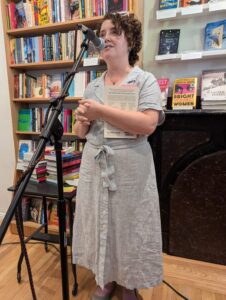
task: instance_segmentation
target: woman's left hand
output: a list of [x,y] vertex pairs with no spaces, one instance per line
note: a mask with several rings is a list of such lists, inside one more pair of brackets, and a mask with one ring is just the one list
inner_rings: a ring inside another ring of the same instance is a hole
[[94,100],[90,99],[85,99],[78,102],[80,103],[80,104],[85,106],[87,108],[83,114],[83,116],[87,118],[90,122],[91,121],[95,120],[101,117],[101,110],[103,105],[99,103]]

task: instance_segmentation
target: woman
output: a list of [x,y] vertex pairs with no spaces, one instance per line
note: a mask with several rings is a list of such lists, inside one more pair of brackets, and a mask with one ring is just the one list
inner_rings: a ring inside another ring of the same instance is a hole
[[[77,194],[73,242],[73,262],[89,269],[94,273],[98,287],[92,298],[94,300],[109,299],[115,287],[115,281],[123,287],[123,300],[137,299],[136,289],[152,287],[162,282],[162,251],[158,193],[157,192],[155,172],[151,148],[146,137],[154,132],[157,125],[163,122],[164,116],[162,111],[160,91],[156,80],[152,74],[133,66],[138,59],[142,41],[141,24],[134,16],[122,16],[118,14],[109,14],[104,17],[100,30],[100,35],[105,41],[105,47],[101,54],[107,65],[107,71],[99,78],[91,82],[88,86],[76,112],[76,123],[73,130],[77,136],[87,138],[87,142],[84,148]],[[109,106],[104,103],[104,89],[109,86],[132,87],[138,88],[139,94],[137,111],[129,111]],[[136,136],[136,139],[114,138],[105,138],[104,133],[104,123]]]

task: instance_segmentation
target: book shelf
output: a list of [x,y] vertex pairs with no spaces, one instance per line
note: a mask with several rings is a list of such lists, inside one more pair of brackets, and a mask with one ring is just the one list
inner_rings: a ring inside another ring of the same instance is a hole
[[[226,49],[220,49],[206,51],[205,42],[205,32],[207,24],[220,21],[225,19],[226,3],[225,1],[217,3],[208,3],[201,5],[195,5],[188,7],[172,9],[159,10],[159,0],[154,3],[149,3],[145,9],[144,18],[145,30],[145,43],[144,47],[149,51],[144,51],[144,68],[153,73],[158,80],[167,78],[169,83],[168,96],[169,104],[171,99],[173,90],[173,84],[176,78],[185,78],[198,77],[198,88],[197,92],[198,98],[197,104],[199,109],[202,103],[200,98],[202,89],[201,83],[202,79],[202,72],[205,70],[224,70],[226,54]],[[160,31],[175,30],[180,30],[180,34],[177,53],[159,55],[159,49]],[[170,110],[170,105],[167,106]]]
[[197,51],[180,53],[161,55],[157,55],[155,56],[155,60],[160,63],[170,62],[176,62],[188,60],[195,60],[214,59],[226,57],[226,49],[222,50],[206,51]]
[[[7,22],[6,5],[11,1],[1,0],[1,6],[3,26],[7,64],[7,70],[9,86],[10,102],[13,132],[15,160],[17,161],[18,153],[18,144],[20,139],[31,139],[35,137],[38,138],[40,132],[27,131],[29,132],[18,131],[17,127],[18,121],[18,113],[19,109],[29,107],[29,105],[47,105],[50,99],[50,98],[33,97],[31,98],[15,98],[14,93],[14,74],[21,72],[38,72],[48,70],[55,70],[59,71],[70,70],[73,64],[73,60],[49,61],[13,64],[11,62],[10,43],[10,39],[15,38],[23,38],[42,35],[45,34],[53,34],[57,32],[65,32],[71,30],[75,30],[78,23],[81,23],[88,27],[95,29],[98,24],[103,20],[103,16],[98,16],[79,19],[75,19],[70,21],[55,23],[51,23],[44,25],[24,28],[10,29],[7,28]],[[129,13],[134,13],[142,22],[143,18],[143,1],[129,0]],[[78,70],[86,71],[94,69],[97,70],[102,70],[106,68],[102,61],[98,66],[89,66],[85,67],[81,66]],[[80,97],[67,97],[64,104],[76,106]],[[39,225],[31,222],[25,222],[25,232],[29,233],[30,232]],[[64,134],[65,139],[77,139],[74,134],[69,132]],[[15,183],[17,180],[21,171],[15,170]],[[140,66],[142,59],[142,53],[140,56]],[[15,229],[14,225],[11,226]]]
[[157,20],[176,19],[189,17],[193,16],[195,17],[199,17],[203,15],[207,15],[215,13],[219,11],[226,11],[226,3],[224,2],[219,2],[217,3],[209,3],[185,7],[181,7],[173,9],[157,10],[156,13],[156,18]]

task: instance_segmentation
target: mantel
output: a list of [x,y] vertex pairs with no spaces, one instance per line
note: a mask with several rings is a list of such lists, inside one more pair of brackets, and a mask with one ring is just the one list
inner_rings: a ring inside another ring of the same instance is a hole
[[149,139],[152,146],[154,155],[160,200],[163,238],[163,248],[166,253],[173,255],[215,263],[226,264],[226,241],[223,237],[226,231],[226,221],[225,217],[226,213],[226,111],[205,111],[201,110],[187,111],[172,111],[166,111],[166,119],[163,125],[159,126],[156,131]]

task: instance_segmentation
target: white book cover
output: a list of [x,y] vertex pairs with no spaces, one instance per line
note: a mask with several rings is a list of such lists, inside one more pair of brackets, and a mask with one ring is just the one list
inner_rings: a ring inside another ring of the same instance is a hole
[[203,71],[202,77],[201,92],[201,97],[202,101],[209,100],[215,101],[226,100],[226,71],[222,70],[217,70],[215,71]]
[[[138,87],[134,86],[107,86],[105,87],[104,96],[104,103],[115,108],[118,108],[122,110],[131,111],[137,111],[138,103],[139,90]],[[117,128],[106,122],[104,122],[104,137],[107,138],[136,138],[137,136],[133,134],[126,132],[122,131],[121,129]]]

